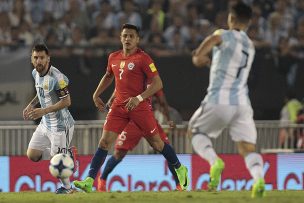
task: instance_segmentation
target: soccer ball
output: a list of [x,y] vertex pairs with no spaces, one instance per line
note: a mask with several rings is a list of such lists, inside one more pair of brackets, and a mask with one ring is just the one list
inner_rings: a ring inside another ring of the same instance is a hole
[[56,177],[57,178],[66,178],[70,177],[73,173],[74,165],[74,163],[72,159],[69,155],[62,153],[58,154],[56,154],[50,161],[49,170],[52,176]]

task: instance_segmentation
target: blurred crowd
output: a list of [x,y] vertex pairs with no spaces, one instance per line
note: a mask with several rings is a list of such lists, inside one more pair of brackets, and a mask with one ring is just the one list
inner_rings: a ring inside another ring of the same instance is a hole
[[[164,56],[191,52],[207,35],[220,28],[227,28],[226,20],[229,7],[239,0],[118,0],[0,0],[0,51],[10,51],[22,46],[32,45],[36,41],[43,41],[49,46],[59,47],[66,46],[80,47],[105,46],[119,46],[119,37],[121,25],[126,22],[135,24],[141,28],[142,46],[148,47],[148,51],[158,56]],[[284,56],[291,55],[297,58],[304,58],[303,48],[304,40],[304,0],[243,0],[253,7],[253,20],[248,32],[249,36],[254,40],[257,48],[270,48],[274,53],[278,53]],[[83,49],[74,49],[75,54],[84,54]],[[58,50],[57,54],[66,54]]]

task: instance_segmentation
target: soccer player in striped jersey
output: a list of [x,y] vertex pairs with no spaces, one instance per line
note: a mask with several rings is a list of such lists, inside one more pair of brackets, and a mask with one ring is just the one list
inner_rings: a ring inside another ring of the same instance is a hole
[[[255,152],[255,147],[257,134],[253,117],[253,112],[248,95],[247,81],[254,57],[255,51],[254,45],[245,32],[249,24],[252,13],[252,9],[241,1],[231,8],[228,18],[228,22],[229,30],[217,30],[211,35],[207,37],[193,53],[192,60],[195,66],[202,67],[211,64],[209,85],[207,94],[200,106],[193,115],[189,122],[189,131],[193,134],[192,144],[195,151],[211,165],[210,174],[209,190],[216,190],[220,181],[220,177],[225,165],[223,161],[218,157],[212,146],[210,138],[214,138],[218,137],[224,128],[228,128],[231,138],[236,142],[240,154],[244,157],[247,168],[254,180],[252,192],[252,197],[262,197],[265,193],[265,184],[263,176],[263,160],[261,155]],[[212,63],[208,56],[212,49]]]
[[[71,101],[68,89],[69,79],[56,68],[50,64],[50,58],[48,48],[43,44],[37,44],[32,48],[31,62],[34,68],[32,74],[35,81],[35,86],[37,94],[23,111],[23,117],[27,120],[35,120],[41,118],[41,122],[36,129],[30,141],[27,151],[27,155],[30,160],[37,162],[41,160],[48,160],[57,153],[70,153],[72,158],[76,158],[72,151],[75,150],[68,147],[72,139],[74,128],[74,120],[67,108],[71,105]],[[66,194],[74,191],[71,186],[69,178],[61,179],[63,186],[56,190],[56,194]],[[36,107],[39,103],[41,107]]]

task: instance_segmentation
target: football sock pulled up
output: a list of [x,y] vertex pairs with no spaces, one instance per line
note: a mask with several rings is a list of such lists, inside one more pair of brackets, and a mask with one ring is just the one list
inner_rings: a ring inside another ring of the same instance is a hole
[[175,169],[179,168],[181,165],[180,161],[178,159],[176,154],[174,150],[169,144],[165,143],[164,142],[164,147],[162,151],[160,152],[166,159],[167,160],[169,165],[171,164]]
[[106,163],[106,164],[101,176],[101,179],[106,180],[108,176],[113,170],[121,161],[123,159],[117,159],[113,156],[111,156]]
[[98,148],[91,161],[91,163],[89,171],[89,177],[90,177],[94,179],[96,178],[98,172],[106,157],[108,152],[107,150],[104,150],[100,148]]
[[254,152],[249,154],[245,157],[245,160],[246,166],[254,180],[255,181],[256,181],[261,178],[263,178],[263,160],[261,155],[257,153]]

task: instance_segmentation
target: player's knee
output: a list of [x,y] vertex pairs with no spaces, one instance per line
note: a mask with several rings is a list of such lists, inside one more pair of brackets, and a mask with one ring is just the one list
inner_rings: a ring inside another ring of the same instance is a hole
[[36,162],[40,161],[42,157],[42,153],[40,151],[31,149],[28,149],[26,152],[27,158],[32,161]]
[[27,154],[28,159],[34,162],[39,162],[41,159],[41,155],[39,156],[28,151]]
[[110,144],[107,140],[103,139],[102,138],[99,142],[99,145],[98,145],[101,149],[108,150],[110,146]]
[[156,151],[161,152],[163,150],[164,146],[164,142],[160,140],[161,141],[153,142],[151,144],[152,148]]

